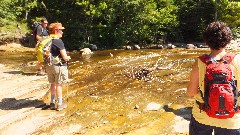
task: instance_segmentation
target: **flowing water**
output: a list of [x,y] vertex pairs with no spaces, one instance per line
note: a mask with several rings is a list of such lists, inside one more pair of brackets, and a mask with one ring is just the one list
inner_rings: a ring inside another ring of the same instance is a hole
[[[202,49],[194,50],[177,48],[179,49],[155,49],[133,50],[112,50],[96,51],[90,55],[81,55],[77,52],[70,54],[72,58],[69,64],[69,76],[71,79],[70,83],[63,88],[64,101],[67,101],[68,107],[62,120],[62,125],[77,125],[79,130],[74,134],[87,134],[91,135],[96,134],[108,135],[129,134],[139,134],[143,133],[154,134],[187,134],[187,128],[191,112],[191,107],[194,101],[186,95],[186,89],[188,82],[188,76],[195,58],[204,53],[208,53],[208,49]],[[56,124],[45,130],[50,130],[59,126]],[[26,60],[32,60],[30,58]]]
[[[192,98],[186,97],[186,88],[187,86],[189,73],[195,57],[207,52],[206,50],[166,49],[161,50],[134,50],[130,51],[122,50],[113,50],[97,51],[93,53],[95,54],[82,56],[78,54],[72,54],[72,61],[69,65],[70,77],[72,80],[68,89],[68,101],[69,106],[67,113],[68,124],[80,124],[82,128],[79,134],[131,134],[144,132],[151,134],[158,134],[179,133],[174,125],[176,126],[175,116],[178,116],[188,120],[191,112],[191,106],[193,102]],[[154,105],[148,109],[150,104]]]

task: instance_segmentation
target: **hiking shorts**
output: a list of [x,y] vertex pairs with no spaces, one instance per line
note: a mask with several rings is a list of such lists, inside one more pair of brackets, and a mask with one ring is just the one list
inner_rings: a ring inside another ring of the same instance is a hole
[[53,83],[55,82],[57,84],[61,84],[67,81],[68,79],[68,71],[67,66],[57,66],[53,65],[51,66],[46,66],[46,71],[48,75],[48,79],[49,83]]
[[212,134],[214,130],[214,135],[240,135],[240,129],[229,129],[217,127],[208,125],[202,124],[195,120],[194,117],[191,117],[191,119],[189,127],[189,135],[212,135]]

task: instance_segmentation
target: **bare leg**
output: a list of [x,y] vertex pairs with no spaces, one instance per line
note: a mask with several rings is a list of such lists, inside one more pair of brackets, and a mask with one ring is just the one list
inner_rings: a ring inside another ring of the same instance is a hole
[[59,111],[67,107],[67,104],[63,103],[62,100],[62,84],[56,84],[56,94],[58,98],[58,106],[57,111]]
[[55,103],[56,91],[56,84],[55,83],[51,83],[51,88],[50,86],[51,94],[51,103]]
[[62,103],[62,84],[56,84],[56,95],[58,99],[58,104],[61,105]]

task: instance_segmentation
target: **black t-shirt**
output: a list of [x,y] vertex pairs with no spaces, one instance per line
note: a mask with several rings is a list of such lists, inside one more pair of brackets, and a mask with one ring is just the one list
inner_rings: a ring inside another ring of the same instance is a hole
[[67,62],[64,61],[60,53],[60,50],[66,49],[65,48],[63,41],[60,39],[56,39],[55,37],[52,41],[51,52],[54,57],[58,56],[58,57],[62,59],[62,63],[63,65],[67,65]]

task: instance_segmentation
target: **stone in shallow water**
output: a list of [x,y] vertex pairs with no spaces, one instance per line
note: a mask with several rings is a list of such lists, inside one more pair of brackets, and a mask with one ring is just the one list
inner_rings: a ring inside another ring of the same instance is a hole
[[157,103],[153,102],[152,102],[148,104],[146,108],[147,111],[156,111],[160,109],[161,107],[161,105]]

